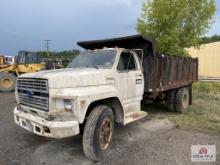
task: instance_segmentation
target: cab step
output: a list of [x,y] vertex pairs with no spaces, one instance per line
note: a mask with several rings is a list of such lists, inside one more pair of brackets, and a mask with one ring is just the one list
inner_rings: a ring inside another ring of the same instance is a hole
[[126,115],[125,118],[124,125],[125,125],[132,122],[140,119],[148,115],[148,113],[143,111],[138,111],[140,112],[135,112],[131,114],[130,113],[127,117]]

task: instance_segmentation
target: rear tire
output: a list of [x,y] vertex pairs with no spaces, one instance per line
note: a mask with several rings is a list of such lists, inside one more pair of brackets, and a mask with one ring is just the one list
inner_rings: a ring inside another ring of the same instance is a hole
[[15,90],[16,78],[16,76],[14,74],[5,72],[4,73],[0,73],[0,92],[11,92]]
[[167,93],[165,102],[169,111],[174,112],[175,112],[175,104],[176,90],[172,90]]
[[109,150],[111,146],[112,142],[112,138],[114,133],[114,117],[113,112],[111,108],[107,106],[98,106],[93,109],[89,115],[84,129],[83,138],[83,149],[85,154],[88,158],[93,160],[100,161],[104,159],[106,154]]
[[175,107],[176,111],[180,113],[184,113],[187,112],[189,105],[190,99],[189,92],[188,88],[182,88],[178,89],[178,90],[176,94],[175,103]]

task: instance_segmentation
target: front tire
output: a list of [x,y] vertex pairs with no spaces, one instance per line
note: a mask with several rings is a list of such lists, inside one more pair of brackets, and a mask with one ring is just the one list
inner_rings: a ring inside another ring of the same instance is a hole
[[114,117],[112,109],[110,107],[102,105],[103,106],[98,106],[93,109],[89,115],[84,129],[83,138],[83,149],[85,154],[88,158],[93,160],[100,161],[104,159],[106,154],[109,150],[111,146],[114,132]]

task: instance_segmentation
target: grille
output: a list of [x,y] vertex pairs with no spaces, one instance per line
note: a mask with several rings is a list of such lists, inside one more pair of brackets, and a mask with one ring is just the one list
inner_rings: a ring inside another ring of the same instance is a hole
[[48,110],[48,98],[41,97],[35,96],[29,96],[25,94],[20,94],[19,92],[19,99],[21,104],[32,107],[43,110]]
[[18,78],[17,83],[17,88],[19,100],[20,104],[23,105],[35,108],[46,111],[50,110],[49,109],[49,100],[48,85],[48,81],[44,79],[32,79],[22,78]]
[[24,79],[19,78],[17,81],[17,85],[18,89],[25,90],[30,90],[35,92],[48,93],[48,84],[47,80],[43,79]]

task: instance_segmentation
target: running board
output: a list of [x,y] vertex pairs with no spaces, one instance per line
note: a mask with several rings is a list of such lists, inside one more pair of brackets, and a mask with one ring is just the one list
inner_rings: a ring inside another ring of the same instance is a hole
[[143,111],[138,111],[140,112],[137,112],[130,114],[127,116],[125,116],[125,118],[124,125],[125,125],[132,122],[140,119],[148,115],[148,113]]

